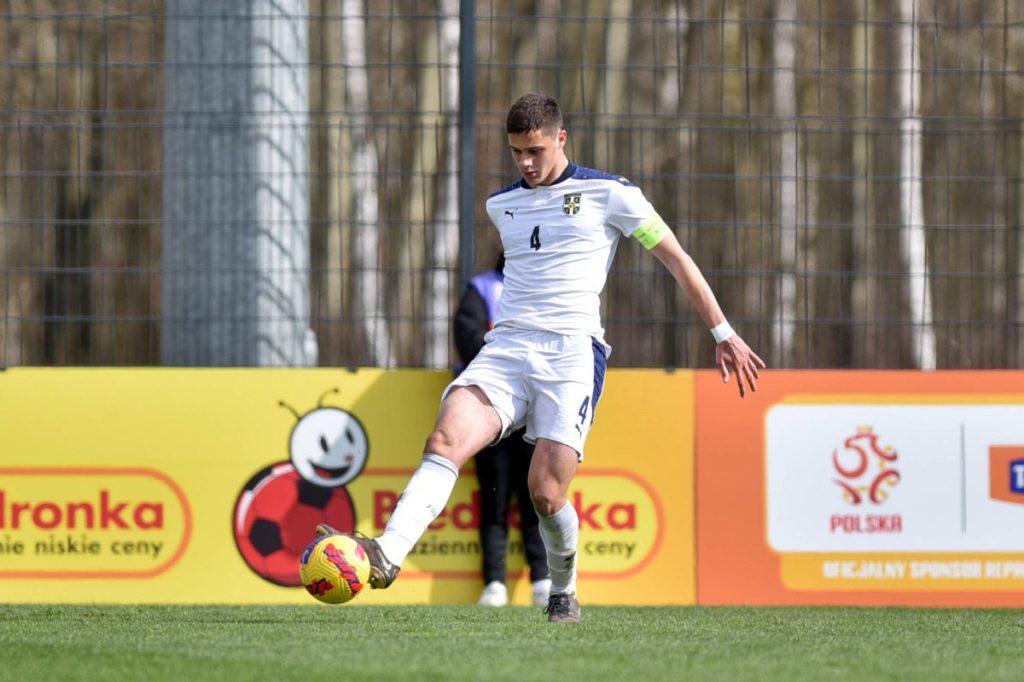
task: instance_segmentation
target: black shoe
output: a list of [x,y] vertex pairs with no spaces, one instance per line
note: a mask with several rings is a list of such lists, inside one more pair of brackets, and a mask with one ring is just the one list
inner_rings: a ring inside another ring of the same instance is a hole
[[326,524],[318,524],[315,529],[315,537],[320,538],[329,535],[339,535],[343,533],[341,533],[330,526]]
[[549,597],[547,607],[543,610],[548,616],[549,622],[570,622],[574,623],[581,622],[581,616],[579,603],[575,595],[553,593]]
[[400,567],[394,565],[387,559],[376,540],[368,537],[357,531],[352,534],[342,533],[325,524],[317,524],[315,532],[317,538],[329,535],[342,535],[352,538],[366,552],[370,566],[370,577],[369,582],[372,589],[384,589],[390,586],[396,579],[400,571]]

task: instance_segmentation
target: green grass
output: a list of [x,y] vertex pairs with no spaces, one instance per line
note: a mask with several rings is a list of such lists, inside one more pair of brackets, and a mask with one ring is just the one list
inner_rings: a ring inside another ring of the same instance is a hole
[[539,609],[460,607],[96,606],[3,605],[0,610],[0,679],[9,680],[325,680],[493,680],[626,681],[673,680],[1017,680],[1024,674],[1024,612],[1012,610],[954,610],[810,608],[664,608],[584,607],[584,623],[575,625],[545,623]]

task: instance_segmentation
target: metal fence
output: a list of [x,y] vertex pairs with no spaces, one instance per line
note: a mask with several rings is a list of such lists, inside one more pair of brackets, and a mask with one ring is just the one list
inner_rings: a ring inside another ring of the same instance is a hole
[[[482,207],[487,193],[515,179],[502,126],[508,105],[526,90],[548,91],[562,102],[574,161],[625,175],[641,186],[707,275],[732,322],[772,366],[806,368],[1007,368],[1024,362],[1024,239],[1024,5],[1017,0],[662,0],[384,0],[116,1],[0,0],[0,365],[282,365],[444,367],[451,361],[450,316],[460,291],[460,247],[480,270],[492,263],[498,249]],[[704,367],[713,361],[711,337],[656,260],[631,241],[621,247],[604,296],[604,315],[615,366]],[[459,237],[460,217],[474,240]]]

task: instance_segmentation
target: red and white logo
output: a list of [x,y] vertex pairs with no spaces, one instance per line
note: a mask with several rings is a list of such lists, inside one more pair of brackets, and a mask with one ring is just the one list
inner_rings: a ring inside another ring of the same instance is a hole
[[888,499],[893,489],[901,481],[901,475],[896,465],[899,455],[893,447],[880,445],[878,435],[874,433],[872,426],[860,426],[856,434],[845,439],[842,448],[835,448],[832,458],[834,469],[839,476],[833,480],[842,490],[843,499],[855,507],[866,501],[874,505],[881,505]]
[[[893,489],[901,481],[901,475],[896,466],[899,455],[893,447],[879,444],[879,438],[871,426],[860,426],[856,434],[844,439],[843,447],[833,450],[832,463],[837,476],[834,481],[841,488],[843,499],[851,505],[875,507],[884,504],[889,498]],[[831,514],[829,526],[832,533],[901,533],[903,524],[901,514],[851,513]]]

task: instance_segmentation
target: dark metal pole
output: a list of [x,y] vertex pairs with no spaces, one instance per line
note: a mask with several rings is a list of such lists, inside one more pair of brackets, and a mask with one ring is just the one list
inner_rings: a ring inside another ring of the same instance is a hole
[[459,253],[459,268],[460,290],[464,289],[473,275],[476,267],[475,186],[476,164],[476,138],[475,131],[476,113],[475,0],[460,0],[460,122],[459,233],[460,242]]

